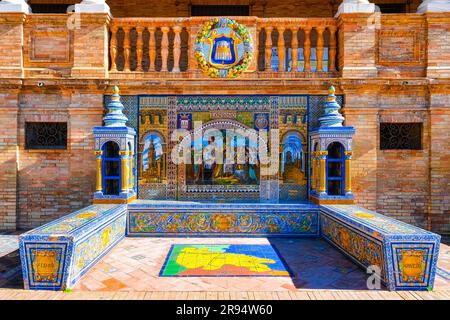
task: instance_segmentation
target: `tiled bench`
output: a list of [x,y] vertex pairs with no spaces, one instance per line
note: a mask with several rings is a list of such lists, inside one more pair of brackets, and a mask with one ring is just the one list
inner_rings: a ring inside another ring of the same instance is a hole
[[364,268],[375,264],[381,268],[381,278],[384,284],[391,290],[432,290],[434,281],[439,250],[440,236],[435,234],[357,206],[343,205],[321,205],[320,222],[322,236]]
[[78,279],[125,236],[127,209],[126,205],[92,205],[35,229],[21,235],[19,241],[20,253],[25,289],[62,290],[72,287]]

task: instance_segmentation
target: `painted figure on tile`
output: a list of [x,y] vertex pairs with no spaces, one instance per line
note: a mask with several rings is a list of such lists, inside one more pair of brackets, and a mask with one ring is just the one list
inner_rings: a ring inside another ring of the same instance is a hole
[[216,137],[212,136],[208,138],[208,144],[205,149],[204,155],[203,176],[203,182],[206,184],[212,184],[213,182],[213,177],[216,170],[216,147],[215,138]]
[[[197,152],[191,151],[192,164],[186,165],[186,175],[188,184],[220,185],[234,185],[257,184],[259,179],[259,163],[257,155],[257,146],[252,144],[247,137],[241,136],[231,135],[231,137],[227,137],[226,130],[218,130],[215,134],[204,137],[202,143],[202,152]],[[199,155],[203,155],[202,159]]]

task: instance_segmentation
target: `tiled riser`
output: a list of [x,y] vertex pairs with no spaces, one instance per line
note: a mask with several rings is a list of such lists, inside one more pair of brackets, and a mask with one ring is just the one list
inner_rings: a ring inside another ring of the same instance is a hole
[[127,227],[127,236],[319,236],[318,208],[301,206],[297,207],[293,206],[288,209],[282,207],[276,208],[269,208],[256,203],[252,208],[237,209],[230,207],[203,207],[189,209],[185,208],[151,208],[147,207],[139,208],[134,206],[129,208]]

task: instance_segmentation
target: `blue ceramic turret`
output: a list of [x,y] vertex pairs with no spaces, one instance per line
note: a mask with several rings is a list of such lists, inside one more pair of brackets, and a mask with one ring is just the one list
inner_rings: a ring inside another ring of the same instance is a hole
[[103,119],[106,127],[122,127],[127,125],[125,125],[128,120],[128,118],[124,115],[122,111],[124,107],[120,100],[119,89],[117,86],[114,86],[113,93],[110,103],[107,106],[108,112]]
[[332,85],[329,89],[329,93],[327,99],[327,101],[323,108],[324,112],[322,116],[318,119],[320,123],[320,127],[341,127],[344,120],[344,117],[339,113],[340,105],[336,102],[335,89]]

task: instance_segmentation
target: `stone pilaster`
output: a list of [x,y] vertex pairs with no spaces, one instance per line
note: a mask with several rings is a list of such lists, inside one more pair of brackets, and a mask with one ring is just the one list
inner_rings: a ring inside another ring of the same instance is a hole
[[[450,10],[447,12],[425,12],[427,27],[427,78],[450,78],[450,30],[448,26],[450,25]],[[450,1],[447,0],[449,4],[450,7]]]
[[339,68],[341,77],[348,78],[365,78],[377,76],[376,57],[376,49],[377,43],[376,39],[377,30],[380,26],[380,13],[341,13],[338,18],[339,38]]
[[109,61],[109,24],[112,17],[107,13],[75,13],[77,21],[74,31],[74,44],[72,77],[85,78],[104,78],[108,75]]
[[23,37],[24,23],[26,15],[20,12],[12,13],[2,12],[0,6],[0,78],[19,78],[23,77],[23,47],[24,41]]
[[17,226],[17,183],[18,161],[17,153],[18,141],[18,93],[10,89],[9,92],[0,94],[0,181],[0,230],[15,230]]
[[429,131],[430,160],[429,195],[430,199],[429,203],[430,209],[430,229],[436,232],[450,234],[450,216],[449,212],[450,204],[450,187],[449,183],[450,179],[450,159],[449,155],[450,145],[449,133],[450,115],[450,86],[441,85],[436,85],[430,89],[429,102],[430,133]]

